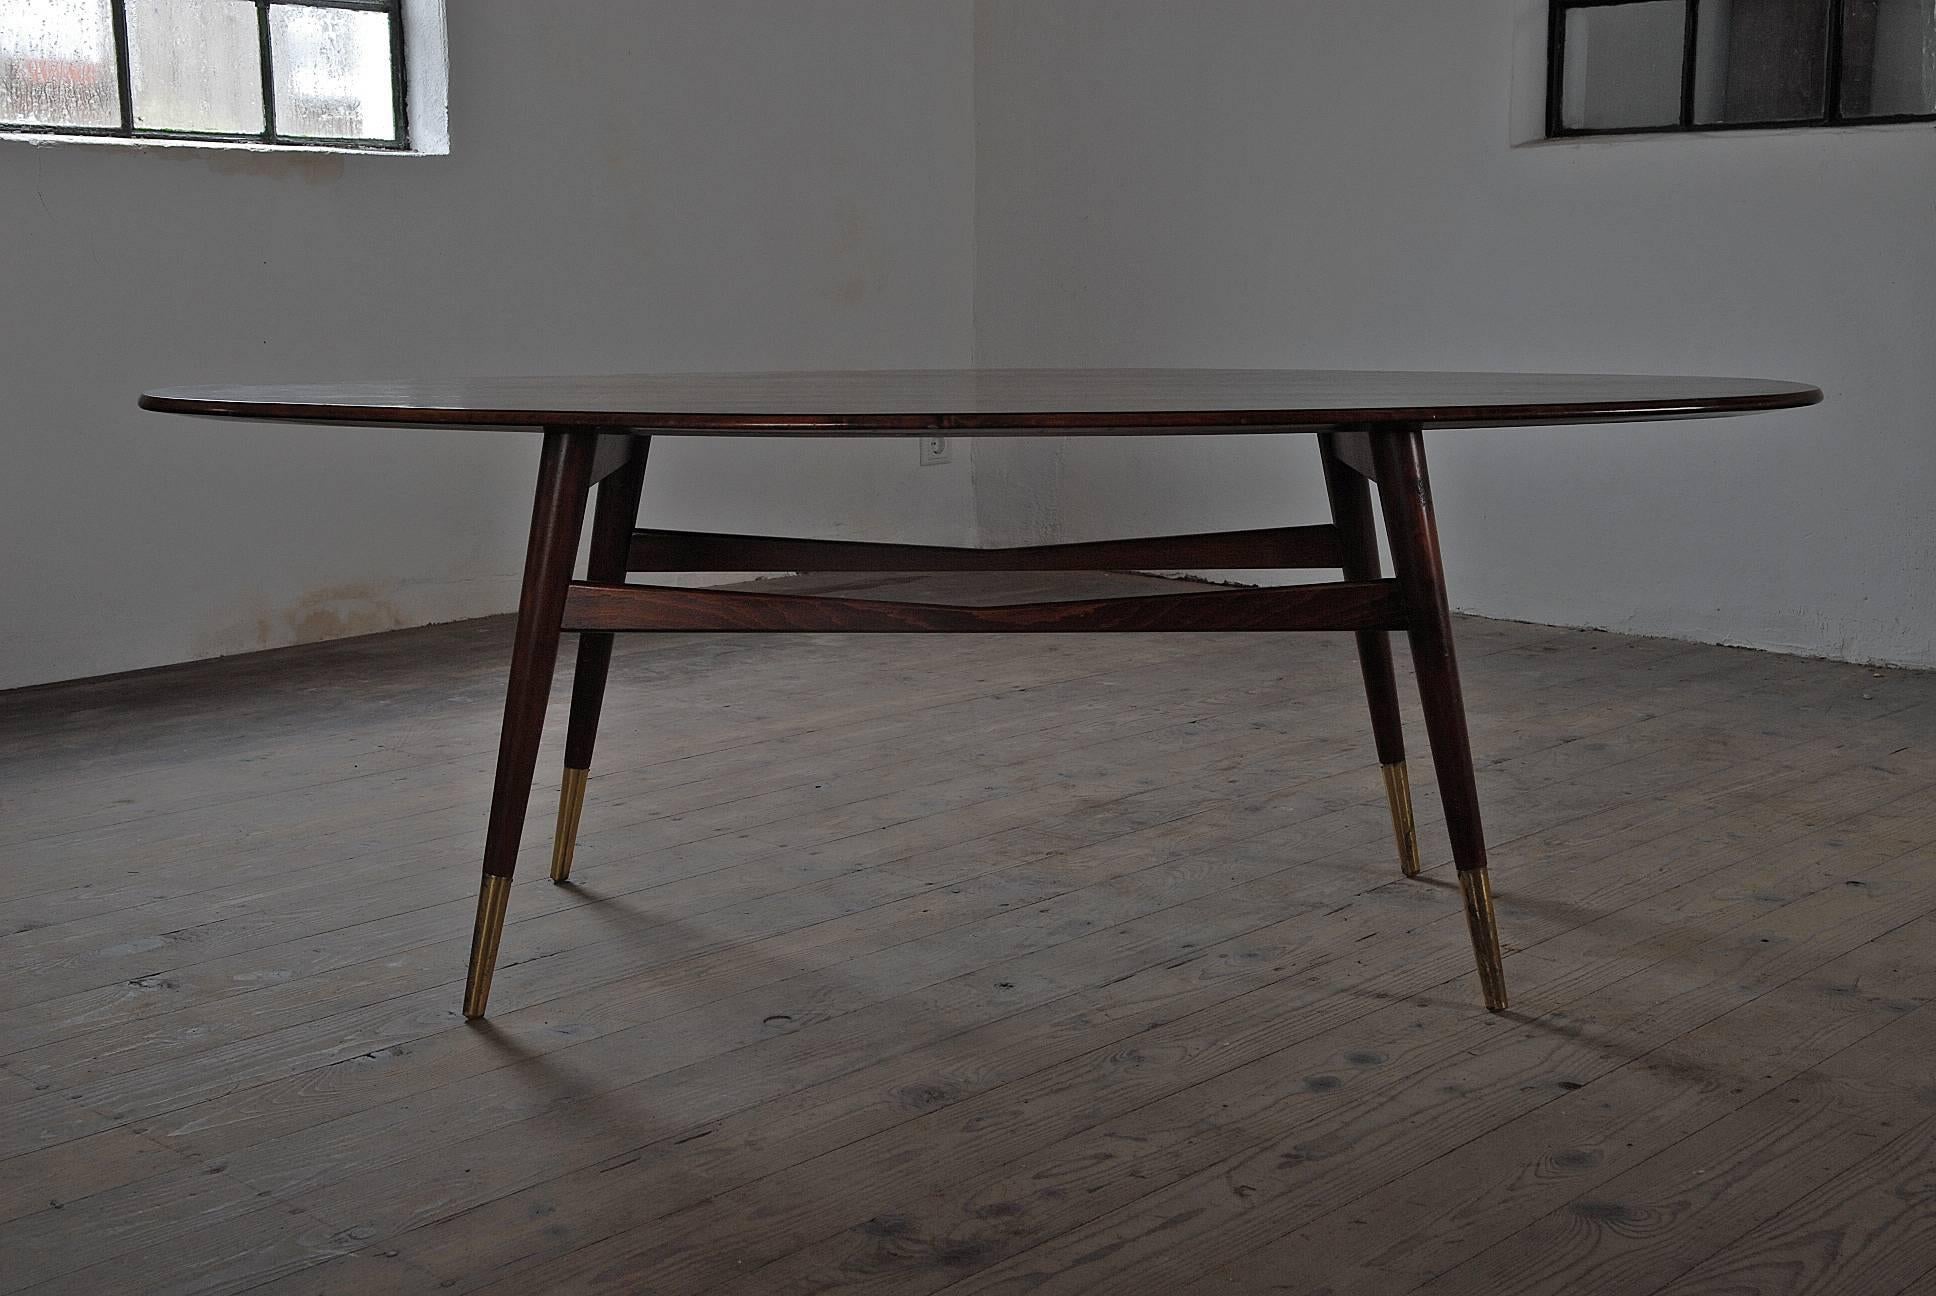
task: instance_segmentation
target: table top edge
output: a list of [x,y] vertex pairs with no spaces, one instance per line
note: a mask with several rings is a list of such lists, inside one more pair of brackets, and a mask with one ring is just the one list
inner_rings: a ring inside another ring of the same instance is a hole
[[[898,436],[937,432],[997,436],[1302,432],[1350,426],[1490,427],[1719,417],[1809,407],[1825,399],[1818,386],[1773,380],[1673,378],[1662,381],[1705,381],[1757,389],[1728,394],[1582,400],[1276,408],[1018,409],[775,412],[771,411],[545,408],[538,406],[369,401],[365,399],[299,400],[237,395],[277,390],[272,387],[165,387],[143,392],[138,407],[151,412],[256,421],[537,430],[547,427],[595,427],[679,435],[808,436]],[[1522,375],[1528,379],[1576,377],[1572,375]],[[1447,374],[1447,378],[1519,376]],[[1622,382],[1645,376],[1607,375]],[[292,390],[317,392],[321,384]]]

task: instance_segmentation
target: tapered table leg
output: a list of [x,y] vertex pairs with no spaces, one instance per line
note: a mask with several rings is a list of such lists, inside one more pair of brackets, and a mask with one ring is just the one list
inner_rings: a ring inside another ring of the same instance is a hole
[[[614,643],[611,632],[580,632],[572,689],[563,774],[550,874],[554,884],[568,882]],[[630,546],[637,519],[650,437],[634,436],[626,463],[599,483],[587,569],[587,580],[600,583],[621,583],[626,576]]]
[[1432,753],[1486,1006],[1496,1012],[1509,1006],[1475,779],[1455,653],[1442,563],[1421,432],[1415,425],[1375,429],[1371,439],[1395,574],[1405,598],[1409,636]]
[[[1377,753],[1387,794],[1401,869],[1406,877],[1417,877],[1421,870],[1390,640],[1386,631],[1359,631],[1356,639]],[[1322,433],[1319,439],[1324,478],[1343,552],[1342,574],[1349,580],[1377,580],[1382,576],[1368,482],[1338,457],[1334,433]]]
[[487,1006],[559,643],[562,617],[587,499],[598,432],[593,427],[545,430],[518,614],[500,745],[484,852],[483,874],[463,1002],[465,1018],[482,1017]]

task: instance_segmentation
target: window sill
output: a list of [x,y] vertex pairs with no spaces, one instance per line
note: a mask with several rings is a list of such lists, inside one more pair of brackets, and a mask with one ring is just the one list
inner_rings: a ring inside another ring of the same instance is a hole
[[82,145],[165,150],[191,150],[269,154],[328,155],[366,157],[412,157],[443,156],[449,153],[449,146],[399,148],[379,146],[362,147],[337,143],[305,144],[292,141],[265,142],[250,140],[171,139],[146,136],[126,136],[40,131],[10,131],[0,127],[0,141],[20,142],[35,146]]
[[1936,130],[1936,122],[1928,120],[1894,122],[1844,123],[1833,125],[1794,125],[1738,126],[1709,129],[1613,132],[1549,137],[1544,135],[1515,142],[1515,148],[1571,147],[1632,144],[1677,139],[1709,140],[1727,138],[1808,137],[1866,135]]

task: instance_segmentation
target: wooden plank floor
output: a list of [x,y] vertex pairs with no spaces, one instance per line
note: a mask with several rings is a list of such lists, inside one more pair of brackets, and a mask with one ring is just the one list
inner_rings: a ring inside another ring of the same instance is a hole
[[[1482,1012],[1416,711],[1407,705],[1427,876],[1400,878],[1352,654],[1345,636],[639,637],[621,640],[571,888],[544,881],[561,730],[550,729],[488,1022],[464,1025],[457,1011],[509,634],[503,619],[413,631],[0,697],[0,1292],[1465,1293],[1936,1293],[1936,676],[1468,618],[1459,628],[1515,1011]],[[1003,593],[1133,589],[1143,578],[1018,578]],[[819,581],[930,597],[959,578]]]

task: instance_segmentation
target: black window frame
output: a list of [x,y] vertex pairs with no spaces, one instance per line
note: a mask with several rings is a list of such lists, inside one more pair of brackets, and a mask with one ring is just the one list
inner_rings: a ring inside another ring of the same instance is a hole
[[[12,123],[0,118],[0,134],[29,134],[221,143],[258,143],[286,149],[312,148],[402,151],[410,149],[403,0],[255,0],[264,127],[260,132],[228,133],[163,129],[135,126],[126,0],[110,0],[116,78],[120,120],[115,126]],[[273,43],[271,37],[270,12],[277,7],[350,10],[385,14],[389,22],[392,80],[391,88],[395,134],[392,138],[341,138],[279,133],[276,118]]]
[[1583,9],[1624,7],[1649,0],[1549,0],[1547,63],[1546,137],[1555,139],[1604,136],[1666,134],[1807,127],[1846,127],[1936,121],[1936,113],[1846,116],[1842,111],[1844,40],[1847,0],[1822,0],[1828,7],[1824,111],[1819,116],[1734,122],[1697,122],[1693,121],[1701,0],[1687,0],[1683,36],[1679,121],[1665,125],[1618,127],[1568,127],[1564,122],[1566,18],[1570,12]]

